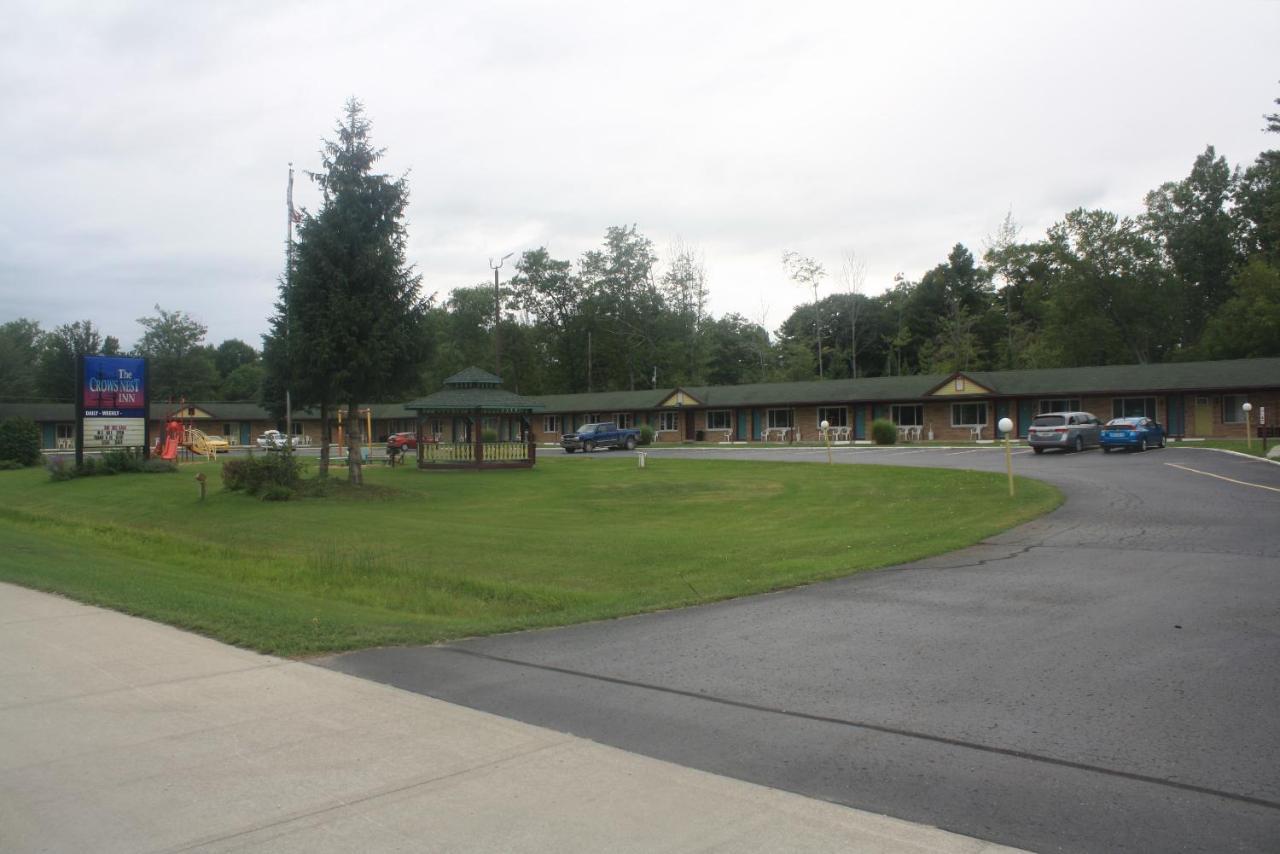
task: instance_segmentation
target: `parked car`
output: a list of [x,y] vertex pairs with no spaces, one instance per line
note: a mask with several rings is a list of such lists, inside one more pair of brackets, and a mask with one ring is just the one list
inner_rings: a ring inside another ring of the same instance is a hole
[[613,422],[601,422],[582,425],[576,432],[564,434],[561,440],[561,445],[568,454],[579,450],[590,452],[598,448],[623,448],[633,451],[639,441],[639,429],[621,429]]
[[259,448],[266,449],[281,449],[289,446],[292,444],[287,436],[279,431],[275,430],[267,430],[255,440]]
[[1132,450],[1144,451],[1151,447],[1164,448],[1166,439],[1166,432],[1163,427],[1151,419],[1144,417],[1123,417],[1112,419],[1102,428],[1100,441],[1104,453],[1121,448],[1128,448]]
[[1049,448],[1056,448],[1065,451],[1082,451],[1086,448],[1100,445],[1101,424],[1098,418],[1087,412],[1054,412],[1039,415],[1035,417],[1028,431],[1028,443],[1037,455]]
[[416,450],[418,444],[417,435],[413,432],[392,433],[387,439],[387,446],[388,450],[394,449],[398,451],[411,450]]

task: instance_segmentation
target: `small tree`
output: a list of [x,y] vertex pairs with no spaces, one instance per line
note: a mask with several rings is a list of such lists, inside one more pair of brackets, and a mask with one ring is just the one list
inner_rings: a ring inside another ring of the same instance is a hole
[[12,461],[24,466],[35,465],[40,459],[40,432],[38,426],[31,420],[19,417],[13,417],[0,422],[0,461]]
[[827,275],[823,265],[811,258],[800,255],[792,250],[784,253],[782,261],[788,275],[795,284],[812,290],[815,315],[814,326],[819,379],[823,379],[823,360],[821,330],[821,314],[819,307],[818,293],[821,280]]

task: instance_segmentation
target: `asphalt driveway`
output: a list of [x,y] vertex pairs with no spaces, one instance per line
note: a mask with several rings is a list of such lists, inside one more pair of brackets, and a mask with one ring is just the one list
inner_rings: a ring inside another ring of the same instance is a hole
[[[1057,484],[1068,497],[1063,507],[1041,520],[950,555],[790,591],[690,609],[574,627],[480,639],[439,647],[366,650],[321,662],[337,670],[674,762],[1016,846],[1043,851],[1276,851],[1280,844],[1280,465],[1198,449],[1172,448],[1143,454],[1017,454],[1018,471]],[[1003,469],[999,449],[842,448],[834,452],[837,463]],[[826,462],[823,450],[661,451],[651,452],[650,465],[684,454]]]

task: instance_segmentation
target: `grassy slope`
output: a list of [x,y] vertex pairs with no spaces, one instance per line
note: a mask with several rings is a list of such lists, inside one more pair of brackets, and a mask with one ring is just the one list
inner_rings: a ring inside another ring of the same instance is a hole
[[[0,472],[0,578],[198,630],[228,642],[281,654],[306,654],[384,644],[413,643],[616,616],[770,590],[919,558],[967,545],[1056,507],[1061,495],[1043,483],[1021,480],[1017,500],[1008,499],[1003,476],[972,472],[756,462],[658,460],[639,471],[632,459],[604,454],[584,460],[547,459],[532,471],[424,473],[411,469],[368,468],[367,480],[385,489],[373,498],[340,497],[271,504],[219,490],[216,464],[186,465],[178,475],[126,475],[52,484],[41,471]],[[192,476],[202,470],[210,476],[210,497],[201,505]]]

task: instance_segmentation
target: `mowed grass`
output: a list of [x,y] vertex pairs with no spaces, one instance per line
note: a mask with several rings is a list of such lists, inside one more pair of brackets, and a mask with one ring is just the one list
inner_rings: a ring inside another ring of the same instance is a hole
[[[632,457],[599,454],[585,459],[546,458],[533,470],[475,473],[369,467],[367,493],[271,504],[221,490],[217,464],[189,465],[176,475],[137,474],[53,483],[39,470],[0,473],[0,579],[189,628],[233,644],[282,655],[305,655],[379,645],[426,643],[472,635],[587,621],[768,591],[916,559],[965,546],[1046,512],[1061,502],[1054,487],[1019,479],[1017,499],[1009,499],[1004,476],[964,471],[814,464],[657,459],[641,471]],[[208,499],[199,503],[194,475],[202,471],[211,479]]]

